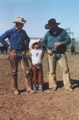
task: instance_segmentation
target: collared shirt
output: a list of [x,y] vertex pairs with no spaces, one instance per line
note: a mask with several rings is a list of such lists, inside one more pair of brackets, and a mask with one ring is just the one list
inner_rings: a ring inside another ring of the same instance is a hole
[[23,30],[17,30],[15,27],[7,31],[2,35],[0,37],[0,41],[4,46],[8,47],[9,45],[5,40],[7,37],[9,39],[10,45],[12,48],[12,49],[16,50],[17,49],[26,49],[27,47],[27,50],[29,46],[29,42],[30,40],[26,32],[22,29]]
[[[65,30],[60,28],[58,29],[63,31],[61,32],[62,33],[57,36],[55,34],[55,36],[50,34],[50,33],[48,30],[44,37],[42,41],[43,46],[45,46],[46,50],[50,49],[51,50],[54,52],[58,52],[58,48],[60,49],[60,47],[56,47],[55,48],[55,43],[58,42],[60,42],[63,47],[64,45],[64,47],[70,43],[71,41],[69,36]],[[64,51],[59,51],[62,52]]]

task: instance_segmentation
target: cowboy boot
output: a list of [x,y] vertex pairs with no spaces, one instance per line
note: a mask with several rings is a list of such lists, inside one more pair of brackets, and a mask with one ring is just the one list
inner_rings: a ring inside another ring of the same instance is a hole
[[28,73],[28,75],[26,75],[25,80],[27,91],[27,92],[34,93],[34,91],[32,89],[31,81],[31,77]]
[[26,78],[25,79],[26,84],[27,92],[34,93],[34,91],[32,89],[30,79]]
[[18,95],[19,93],[17,85],[17,74],[12,74],[12,90],[13,90],[15,95]]

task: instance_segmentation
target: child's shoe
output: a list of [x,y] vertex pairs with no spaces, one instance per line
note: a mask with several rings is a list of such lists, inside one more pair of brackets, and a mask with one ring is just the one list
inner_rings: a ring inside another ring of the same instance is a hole
[[14,89],[14,94],[17,95],[19,95],[19,91],[16,89],[15,91]]
[[34,94],[35,93],[37,93],[37,90],[36,85],[33,85]]
[[40,84],[39,83],[38,89],[43,92],[43,86]]

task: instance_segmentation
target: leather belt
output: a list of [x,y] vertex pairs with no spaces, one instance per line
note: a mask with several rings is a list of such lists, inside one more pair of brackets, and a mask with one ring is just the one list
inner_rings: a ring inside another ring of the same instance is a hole
[[15,51],[19,51],[20,52],[25,50],[23,49],[15,49]]

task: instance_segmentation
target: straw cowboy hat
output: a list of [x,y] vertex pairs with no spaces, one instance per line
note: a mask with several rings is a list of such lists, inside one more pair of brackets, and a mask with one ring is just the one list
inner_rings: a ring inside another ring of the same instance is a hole
[[50,29],[57,25],[61,24],[60,23],[56,23],[56,20],[53,18],[48,21],[48,24],[45,25],[45,29]]
[[32,49],[33,49],[33,45],[36,43],[40,43],[40,39],[35,39],[37,40],[31,39],[30,43],[29,44],[29,48]]
[[17,17],[15,21],[12,22],[15,23],[20,23],[25,24],[27,21],[22,17]]

